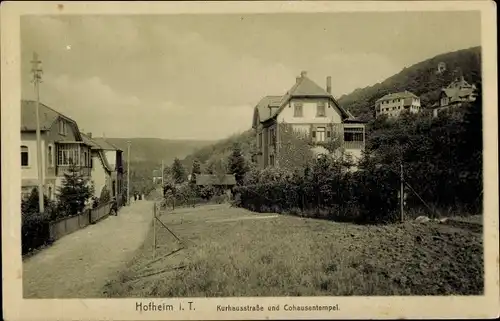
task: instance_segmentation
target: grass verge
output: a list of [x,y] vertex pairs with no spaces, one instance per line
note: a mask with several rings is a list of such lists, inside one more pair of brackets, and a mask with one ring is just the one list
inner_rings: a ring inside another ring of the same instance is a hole
[[194,209],[181,209],[161,216],[161,220],[185,243],[180,245],[166,229],[156,224],[157,243],[156,258],[169,255],[152,263],[152,230],[136,257],[120,275],[106,286],[105,292],[108,297],[214,297],[237,296],[312,296],[445,295],[479,295],[483,293],[483,248],[481,232],[437,223],[415,223],[411,222],[382,226],[364,226],[281,215],[273,218],[273,213],[258,214],[224,205],[198,207]]

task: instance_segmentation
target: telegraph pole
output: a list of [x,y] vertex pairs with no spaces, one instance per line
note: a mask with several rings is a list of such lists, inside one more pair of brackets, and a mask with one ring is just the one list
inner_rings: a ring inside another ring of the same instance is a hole
[[130,151],[131,141],[127,141],[127,204],[130,205]]
[[161,185],[163,189],[164,183],[164,162],[162,159],[161,166]]
[[41,81],[42,72],[43,74],[41,63],[36,52],[33,53],[32,68],[34,88],[36,97],[36,129],[37,151],[37,158],[38,180],[39,209],[40,213],[44,213],[44,204],[43,181],[42,154],[41,147],[41,132],[40,127],[39,104],[39,84]]
[[405,221],[404,220],[404,179],[403,168],[403,164],[401,161],[400,168],[400,206],[401,222]]

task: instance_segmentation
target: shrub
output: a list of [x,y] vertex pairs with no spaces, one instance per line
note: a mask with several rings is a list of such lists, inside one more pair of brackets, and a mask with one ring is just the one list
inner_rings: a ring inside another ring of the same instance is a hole
[[33,188],[29,196],[22,200],[21,204],[22,224],[21,230],[22,254],[25,254],[50,242],[49,224],[50,220],[57,217],[57,213],[56,208],[52,202],[44,195],[44,207],[45,213],[40,215],[38,188]]
[[258,212],[266,212],[271,211],[281,213],[299,214],[303,216],[348,221],[355,221],[361,223],[373,223],[394,221],[398,217],[394,215],[398,208],[398,201],[397,194],[399,181],[397,176],[387,169],[379,169],[371,171],[360,171],[353,173],[343,171],[338,161],[325,157],[316,160],[306,167],[303,173],[299,171],[291,172],[283,169],[273,168],[263,170],[257,180],[253,179],[254,184],[242,186],[235,189],[237,196],[234,204]]

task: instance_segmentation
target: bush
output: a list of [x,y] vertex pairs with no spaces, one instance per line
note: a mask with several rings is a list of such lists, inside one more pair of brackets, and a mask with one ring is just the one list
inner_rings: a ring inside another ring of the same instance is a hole
[[51,242],[50,237],[49,225],[50,221],[50,214],[31,213],[22,216],[22,226],[21,230],[22,242],[22,253],[23,255]]
[[50,220],[57,217],[57,210],[53,203],[44,195],[44,205],[45,213],[40,215],[38,189],[34,187],[28,197],[22,200],[21,204],[22,224],[21,230],[22,254],[26,254],[33,250],[50,242],[49,224]]
[[338,162],[328,158],[320,158],[305,168],[304,173],[297,171],[293,173],[282,169],[264,169],[258,179],[253,179],[254,184],[237,187],[235,191],[237,195],[234,204],[257,212],[272,212],[296,214],[310,217],[367,223],[391,222],[397,219],[398,199],[397,194],[399,181],[397,175],[386,169],[381,169],[370,171],[360,171],[353,173],[343,171]]

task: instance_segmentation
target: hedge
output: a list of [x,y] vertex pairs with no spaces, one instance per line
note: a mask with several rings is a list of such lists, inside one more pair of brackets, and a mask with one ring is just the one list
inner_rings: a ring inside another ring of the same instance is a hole
[[300,175],[296,174],[289,178],[272,181],[262,181],[252,184],[237,187],[234,192],[238,195],[236,205],[257,212],[273,212],[294,214],[311,217],[363,223],[377,223],[388,222],[397,220],[399,205],[398,193],[400,184],[399,177],[388,169],[377,169],[372,171],[342,172],[337,170],[328,164],[319,164],[314,168],[305,169],[308,174]]

